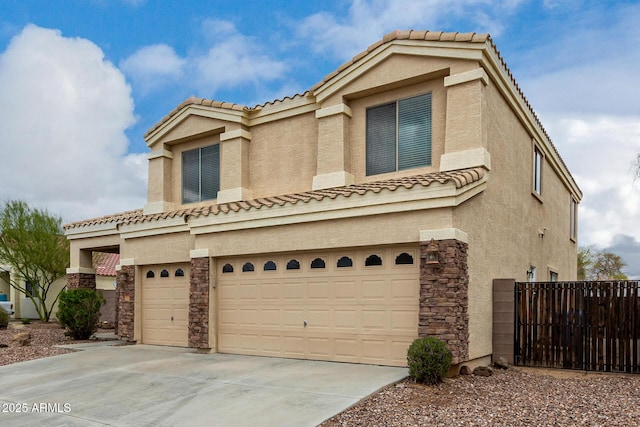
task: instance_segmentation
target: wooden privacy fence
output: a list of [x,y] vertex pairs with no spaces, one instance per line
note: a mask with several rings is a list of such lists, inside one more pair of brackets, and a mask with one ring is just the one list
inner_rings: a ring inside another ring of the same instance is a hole
[[640,369],[640,281],[614,281],[586,282],[515,282],[515,338],[514,359],[515,365],[536,366],[595,371],[638,373]]

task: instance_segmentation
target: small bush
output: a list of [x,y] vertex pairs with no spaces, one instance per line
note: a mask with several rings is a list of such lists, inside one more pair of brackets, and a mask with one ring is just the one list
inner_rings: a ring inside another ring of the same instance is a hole
[[451,365],[452,355],[450,351],[444,342],[434,337],[417,338],[409,348],[407,353],[407,357],[409,369],[409,375],[416,381],[431,384],[435,384],[440,383],[447,373]]
[[59,299],[57,318],[61,325],[67,329],[67,335],[71,337],[75,340],[87,340],[97,330],[101,307],[104,303],[104,299],[101,294],[91,289],[78,288],[61,292]]
[[22,318],[21,321],[24,324],[30,324],[32,319],[24,317],[26,318]]
[[0,307],[0,329],[5,329],[8,327],[9,321],[9,315],[7,311],[2,307]]

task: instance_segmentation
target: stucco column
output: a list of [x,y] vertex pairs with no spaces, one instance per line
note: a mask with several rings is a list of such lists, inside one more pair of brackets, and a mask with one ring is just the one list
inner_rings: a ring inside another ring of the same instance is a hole
[[[188,330],[188,341],[189,347],[201,349],[209,349],[209,313],[210,257],[192,257],[191,261],[190,280],[189,319]],[[198,255],[201,251],[191,251]]]
[[173,209],[172,182],[172,171],[173,153],[163,148],[148,153],[148,181],[147,202],[144,207],[144,214],[151,214],[169,211]]
[[431,336],[441,339],[447,344],[453,355],[452,364],[458,364],[468,360],[469,354],[469,326],[468,303],[468,287],[469,281],[467,265],[467,243],[455,239],[435,240],[438,247],[438,264],[431,264],[427,262],[427,254],[429,242],[421,242],[420,279],[420,304],[418,333],[420,337]]
[[249,146],[251,139],[251,133],[243,129],[237,129],[220,134],[220,188],[217,198],[217,203],[225,203],[235,201],[248,200],[252,199],[252,193],[250,187]]
[[445,134],[445,149],[440,161],[440,171],[446,171],[482,166],[490,170],[490,157],[487,149],[487,130],[485,88],[489,81],[487,73],[481,67],[471,70],[445,77],[444,84],[447,89],[446,125]]
[[316,117],[318,124],[318,147],[317,172],[313,179],[313,190],[348,185],[354,184],[354,178],[350,171],[350,123],[352,115],[351,109],[346,104],[340,104],[316,110]]

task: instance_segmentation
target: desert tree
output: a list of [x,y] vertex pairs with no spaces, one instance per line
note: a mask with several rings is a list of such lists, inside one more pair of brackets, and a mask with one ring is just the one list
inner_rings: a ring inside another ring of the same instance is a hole
[[50,214],[45,210],[32,208],[24,201],[11,200],[6,202],[0,211],[0,271],[10,271],[9,285],[21,292],[32,301],[40,319],[45,322],[49,321],[54,306],[58,298],[58,294],[50,295],[51,287],[56,280],[65,276],[69,261],[69,243],[63,234],[61,218]]
[[620,256],[606,250],[598,250],[591,246],[584,248],[579,248],[578,255],[578,280],[625,280],[629,278],[621,271],[626,265]]

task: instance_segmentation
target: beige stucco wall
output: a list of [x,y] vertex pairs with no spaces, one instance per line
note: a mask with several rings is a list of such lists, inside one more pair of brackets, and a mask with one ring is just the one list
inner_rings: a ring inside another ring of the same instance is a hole
[[[533,154],[532,137],[518,120],[494,87],[489,85],[486,91],[488,126],[487,148],[491,154],[492,168],[487,189],[481,194],[463,204],[454,211],[454,226],[468,233],[469,239],[469,270],[470,358],[480,357],[491,353],[492,291],[492,279],[497,278],[514,278],[520,281],[527,281],[526,272],[531,264],[537,267],[537,281],[549,280],[549,268],[559,274],[559,280],[576,280],[576,268],[577,244],[570,239],[569,233],[570,193],[546,161],[543,167],[542,202],[532,194]],[[547,229],[543,237],[539,237],[539,230]]]
[[426,211],[398,212],[391,214],[306,223],[200,235],[196,235],[196,245],[198,249],[206,248],[210,250],[210,255],[215,257],[277,252],[286,252],[302,250],[327,249],[401,243],[415,243],[420,241],[420,229],[438,229],[451,227],[451,209],[443,208]]
[[122,259],[134,259],[135,265],[156,264],[179,262],[190,262],[189,250],[194,249],[194,236],[185,231],[181,233],[173,233],[142,238],[136,238],[126,239],[125,243],[121,248],[120,255]]
[[250,183],[254,198],[295,193],[311,190],[313,177],[316,173],[317,153],[317,124],[314,113],[312,112],[252,127],[251,130],[252,139],[250,143]]

